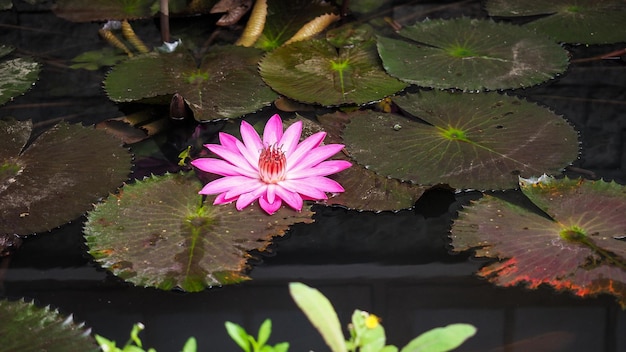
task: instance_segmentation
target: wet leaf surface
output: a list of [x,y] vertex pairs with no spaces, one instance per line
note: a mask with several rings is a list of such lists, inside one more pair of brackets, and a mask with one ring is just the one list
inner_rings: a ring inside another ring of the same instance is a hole
[[577,133],[565,120],[546,109],[514,97],[494,93],[480,94],[467,94],[436,91],[423,91],[392,99],[401,109],[421,120],[410,119],[399,115],[373,112],[362,112],[360,117],[351,119],[343,134],[348,152],[357,162],[381,175],[424,185],[447,184],[453,188],[466,189],[508,189],[517,187],[519,174],[525,177],[536,175],[558,173],[577,158],[579,146]]
[[150,53],[130,59],[114,67],[106,78],[104,83],[107,93],[112,100],[118,102],[126,102],[178,93],[183,96],[194,114],[196,120],[205,121],[229,118],[235,118],[248,113],[254,112],[270,104],[277,96],[261,79],[258,73],[257,64],[263,52],[257,49],[233,46],[213,47],[199,65],[189,52],[180,52],[169,54]]
[[397,33],[408,40],[401,40],[382,37],[378,38],[378,50],[384,66],[388,73],[406,82],[421,86],[445,89],[454,88],[473,91],[486,89],[490,90],[527,87],[544,82],[564,72],[569,64],[567,51],[547,37],[537,34],[526,28],[509,24],[477,19],[462,18],[453,20],[428,20],[402,29]]
[[300,213],[284,207],[270,217],[255,204],[238,212],[233,204],[213,206],[213,197],[208,198],[200,208],[202,197],[196,193],[203,187],[193,174],[168,174],[164,176],[153,176],[124,187],[119,195],[110,197],[89,214],[85,229],[85,236],[89,251],[102,266],[121,278],[139,286],[151,286],[166,290],[177,288],[190,292],[201,291],[208,287],[237,283],[249,279],[246,273],[250,268],[247,262],[251,255],[247,252],[253,250],[265,251],[273,236],[282,236],[291,225],[298,222],[311,223],[313,214],[306,206]]
[[388,75],[381,67],[374,43],[370,41],[362,43],[353,47],[338,49],[325,40],[307,40],[294,43],[278,48],[267,54],[259,64],[261,75],[267,84],[279,93],[297,101],[332,106],[346,104],[363,104],[378,100],[395,93],[405,88],[406,84]]
[[626,244],[623,239],[626,232],[626,188],[613,182],[566,179],[543,178],[538,182],[521,181],[523,192],[538,206],[553,218],[489,195],[483,197],[461,211],[451,230],[452,245],[455,251],[474,249],[476,256],[500,259],[482,268],[477,274],[500,286],[511,286],[522,283],[531,288],[544,284],[552,286],[558,290],[568,290],[580,296],[591,296],[603,293],[614,294],[622,306],[626,306]]
[[3,351],[43,351],[54,352],[77,351],[100,351],[95,341],[90,335],[90,329],[85,328],[83,324],[76,324],[71,316],[67,317],[60,315],[59,312],[48,307],[41,308],[21,300],[17,301],[0,300],[0,336],[2,336],[2,347],[0,347]]
[[[0,105],[5,103],[13,98],[22,94],[32,87],[32,86],[38,78],[40,70],[40,64],[29,58],[14,58],[0,60]],[[12,52],[14,48],[0,44],[0,58],[2,58]]]
[[30,122],[0,121],[0,233],[25,235],[49,230],[62,225],[78,217],[91,208],[93,203],[118,187],[127,179],[131,169],[131,156],[128,150],[122,146],[120,141],[103,132],[77,124],[71,125],[64,122],[54,126],[37,137],[32,143],[25,147],[32,128]]
[[[337,174],[329,176],[344,187],[346,191],[328,199],[325,204],[340,205],[352,209],[372,211],[394,211],[411,208],[428,187],[424,187],[404,182],[379,175],[374,172],[356,164],[346,154],[337,154],[336,159],[343,159],[353,162],[353,166]],[[338,112],[317,117],[324,129],[328,134],[324,143],[343,143],[341,132],[350,119],[357,119],[361,118],[361,113],[357,112],[348,114]]]
[[590,44],[604,44],[622,42],[626,41],[626,33],[623,29],[623,25],[626,21],[626,4],[619,0],[562,0],[548,1],[534,0],[526,1],[504,0],[491,0],[486,2],[485,7],[491,16],[513,17],[547,15],[527,23],[524,26],[550,36],[560,42]]

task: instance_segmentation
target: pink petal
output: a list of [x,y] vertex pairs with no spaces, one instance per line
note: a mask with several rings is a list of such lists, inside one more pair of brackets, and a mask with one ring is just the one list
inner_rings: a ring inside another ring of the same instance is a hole
[[243,143],[237,140],[236,144],[236,148],[238,149],[241,154],[246,160],[252,169],[256,170],[258,176],[258,164],[260,152],[260,150],[254,150],[254,151],[249,148]]
[[229,191],[235,187],[238,186],[247,181],[251,179],[244,176],[226,176],[213,181],[205,185],[199,193],[208,195],[221,193]]
[[344,146],[340,144],[330,144],[315,148],[311,150],[296,164],[291,167],[288,172],[302,170],[316,165],[341,151]]
[[316,176],[325,176],[340,172],[352,166],[350,162],[343,160],[330,160],[328,161],[324,161],[312,167],[307,168],[299,170],[290,170],[288,174],[288,179],[298,179]]
[[301,211],[303,204],[303,200],[301,196],[296,192],[292,192],[280,186],[276,187],[276,192],[277,196],[288,204],[289,206],[298,211]]
[[237,138],[227,133],[221,132],[219,132],[219,136],[220,144],[225,147],[232,150],[236,149],[236,143],[238,140]]
[[257,161],[261,151],[264,147],[259,135],[253,127],[248,123],[246,121],[242,121],[240,129],[242,140],[248,150],[252,154],[256,153],[256,157]]
[[257,178],[258,174],[257,172],[249,172],[248,170],[244,169],[220,159],[212,158],[199,158],[192,161],[191,165],[205,172],[212,173],[224,176],[234,176],[241,175],[253,178]]
[[[295,180],[290,180],[288,184],[290,185],[299,185],[296,187],[301,187],[301,189],[305,189],[304,185],[308,185],[313,187],[321,191],[335,193],[339,193],[345,191],[343,187],[337,182],[329,178],[325,177],[316,176],[307,178]],[[297,192],[302,193],[299,188]]]
[[253,173],[258,173],[257,169],[253,168],[241,154],[238,149],[232,150],[220,145],[206,145],[209,149],[211,151],[230,163],[244,169],[248,172]]
[[296,148],[299,142],[302,130],[302,121],[297,121],[286,129],[280,141],[279,140],[279,145],[287,158],[290,156]]
[[250,179],[241,182],[234,186],[227,191],[225,195],[228,198],[233,198],[245,193],[255,192],[260,189],[266,189],[267,185],[257,179]]
[[314,184],[310,182],[308,178],[303,180],[292,180],[282,181],[280,184],[286,191],[294,193],[298,193],[306,198],[315,200],[328,199],[323,189],[321,189]]
[[296,148],[292,154],[287,157],[287,166],[288,170],[290,170],[297,166],[297,165],[312,149],[318,147],[327,134],[324,132],[319,132],[310,136],[300,143]]
[[276,185],[272,184],[269,184],[268,183],[265,197],[270,204],[274,203],[274,202],[276,198],[276,192],[275,194]]
[[236,208],[237,210],[241,210],[249,205],[255,200],[262,196],[264,194],[265,190],[264,188],[260,188],[253,192],[243,194],[237,199]]
[[262,197],[260,197],[259,200],[259,204],[263,210],[267,212],[270,215],[274,214],[281,206],[282,205],[282,201],[280,199],[276,199],[273,203],[270,203]]
[[222,194],[217,195],[213,203],[214,205],[218,205],[230,203],[236,199],[237,198],[230,198],[230,199],[225,197],[225,193],[220,193]]
[[263,142],[264,146],[271,146],[277,144],[281,139],[283,135],[283,128],[282,121],[279,115],[275,113],[268,121],[265,126],[263,134]]

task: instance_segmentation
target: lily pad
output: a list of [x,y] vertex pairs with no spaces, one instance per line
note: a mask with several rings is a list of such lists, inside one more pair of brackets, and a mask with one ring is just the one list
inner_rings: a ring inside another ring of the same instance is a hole
[[279,93],[296,100],[303,102],[332,106],[346,104],[364,104],[381,99],[405,88],[406,84],[388,75],[381,67],[374,42],[368,41],[354,47],[338,49],[325,40],[307,40],[292,43],[279,48],[267,54],[259,64],[261,75],[267,84]]
[[236,117],[256,111],[270,104],[277,96],[262,80],[257,71],[257,64],[263,52],[259,49],[233,46],[215,46],[203,59],[199,66],[189,52],[180,52],[169,54],[150,53],[132,58],[114,67],[104,81],[105,88],[111,100],[118,102],[126,102],[177,93],[184,97],[194,114],[195,120],[206,121]]
[[100,351],[95,341],[90,335],[90,329],[85,328],[83,324],[76,324],[71,316],[65,317],[49,307],[40,308],[31,303],[23,301],[14,301],[0,300],[0,336],[2,336],[2,351],[11,351],[31,352],[40,351],[56,352],[75,351]]
[[401,40],[382,37],[378,38],[378,50],[384,66],[388,73],[404,81],[426,87],[431,87],[443,89],[454,88],[473,91],[486,89],[491,90],[526,87],[542,83],[564,72],[568,65],[568,55],[567,51],[547,37],[538,34],[529,29],[509,24],[477,19],[462,18],[451,20],[428,20],[402,29],[397,33],[409,40]]
[[85,235],[89,251],[102,266],[121,278],[139,286],[151,286],[166,290],[177,288],[191,292],[200,291],[211,286],[237,283],[249,279],[245,272],[249,269],[246,261],[252,256],[247,252],[253,250],[265,251],[273,236],[282,236],[290,225],[299,222],[311,223],[313,214],[307,207],[298,213],[284,207],[270,217],[258,207],[252,206],[238,212],[233,205],[212,205],[215,197],[209,197],[204,203],[198,192],[202,186],[192,173],[153,176],[124,187],[120,194],[110,196],[107,201],[96,206],[95,210],[89,213],[85,229]]
[[580,296],[591,296],[603,293],[615,294],[622,307],[626,307],[626,245],[624,241],[626,230],[626,188],[613,182],[567,179],[558,180],[543,176],[538,181],[522,180],[521,189],[533,202],[547,213],[550,217],[488,195],[462,210],[451,231],[452,244],[456,252],[475,248],[477,257],[496,258],[500,260],[484,267],[477,274],[500,286],[512,286],[522,282],[532,289],[544,283],[560,290],[568,290]]
[[[13,58],[15,59],[4,60],[0,61],[0,105],[5,103],[15,97],[22,94],[32,87],[38,77],[40,70],[40,64],[29,58]],[[12,47],[2,45],[0,48],[0,59],[13,51]]]
[[623,25],[626,21],[626,4],[620,0],[556,0],[552,1],[532,0],[526,1],[504,0],[490,0],[485,3],[486,9],[491,16],[513,17],[547,15],[526,24],[527,27],[550,36],[561,42],[589,44],[606,44],[626,41],[626,33],[623,29]]
[[268,2],[268,14],[265,20],[265,24],[260,38],[256,41],[255,46],[264,50],[269,51],[278,47],[288,40],[302,27],[315,18],[336,11],[335,7],[324,1],[296,0],[274,0]]
[[343,135],[347,150],[354,160],[381,175],[423,185],[446,184],[454,188],[467,189],[508,189],[517,187],[519,174],[525,177],[547,173],[558,173],[577,158],[579,147],[577,132],[563,119],[546,109],[518,98],[495,93],[473,94],[451,93],[443,91],[423,91],[418,94],[408,94],[402,97],[396,97],[392,100],[408,113],[422,120],[418,121],[394,114],[377,113],[372,111],[360,112],[346,127]]
[[73,125],[63,122],[44,132],[31,144],[27,145],[32,126],[30,122],[0,121],[0,234],[15,234],[26,235],[37,232],[47,231],[64,224],[82,215],[99,199],[118,187],[127,179],[131,169],[131,156],[127,149],[122,146],[120,141],[101,131],[79,125]]
[[[424,187],[416,185],[379,175],[364,167],[357,165],[353,166],[337,174],[328,176],[343,185],[345,191],[325,201],[326,204],[343,206],[352,209],[371,211],[396,211],[411,208],[428,187]],[[338,112],[317,117],[322,127],[328,133],[324,143],[342,143],[341,132],[351,118],[360,119],[361,113],[345,113]],[[342,159],[352,161],[347,155],[340,153],[333,159]]]

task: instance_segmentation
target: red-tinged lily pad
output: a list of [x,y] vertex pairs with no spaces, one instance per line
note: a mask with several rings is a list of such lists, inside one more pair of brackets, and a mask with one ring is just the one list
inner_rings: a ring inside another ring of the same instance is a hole
[[548,37],[537,34],[529,29],[509,24],[477,19],[462,18],[451,20],[429,20],[401,29],[398,34],[409,40],[401,40],[382,37],[378,38],[378,50],[384,66],[388,73],[404,81],[426,87],[431,87],[443,89],[454,88],[473,91],[486,89],[491,90],[526,87],[542,83],[564,72],[568,65],[568,52]]
[[107,201],[96,206],[95,210],[89,213],[85,229],[85,235],[89,251],[102,266],[121,278],[139,286],[151,286],[166,290],[177,288],[191,292],[196,292],[215,285],[233,284],[250,279],[245,273],[250,269],[246,261],[252,256],[247,251],[255,250],[264,251],[274,236],[282,236],[290,225],[300,222],[311,223],[313,213],[307,208],[297,212],[284,207],[270,217],[258,207],[252,206],[238,212],[233,204],[213,206],[214,197],[210,197],[203,203],[199,191],[203,186],[192,173],[149,177],[124,187],[119,195],[111,195]]
[[[379,175],[359,165],[353,166],[337,174],[328,176],[338,182],[344,187],[345,191],[325,201],[326,204],[343,206],[352,209],[371,211],[396,211],[413,207],[418,198],[429,188],[411,184]],[[360,119],[360,113],[345,113],[338,112],[317,117],[322,128],[328,133],[324,143],[342,143],[341,132],[351,118]],[[339,153],[333,159],[342,159],[352,161],[347,155]]]
[[266,55],[259,65],[262,77],[268,85],[281,94],[298,101],[319,104],[326,106],[333,106],[345,104],[364,104],[384,98],[405,88],[406,84],[390,76],[383,70],[373,41],[367,41],[352,47],[338,49],[325,40],[306,40],[289,44],[276,49]]
[[82,215],[99,199],[123,184],[131,171],[131,155],[118,139],[91,127],[61,123],[44,132],[31,143],[27,145],[32,127],[30,122],[0,121],[0,234],[14,234],[25,235],[49,230],[62,225]]
[[151,53],[132,58],[114,67],[103,82],[110,99],[117,102],[126,102],[178,93],[183,97],[193,112],[196,120],[206,121],[238,117],[258,110],[270,104],[278,96],[262,80],[258,73],[257,64],[263,52],[259,49],[233,46],[215,46],[203,59],[199,66],[190,52],[178,52],[170,54]]
[[452,244],[455,251],[475,249],[478,257],[496,258],[500,260],[479,270],[479,275],[500,286],[512,286],[522,282],[532,289],[542,284],[550,285],[559,290],[569,290],[580,296],[592,296],[603,293],[615,295],[622,306],[626,308],[626,216],[626,188],[613,182],[583,180],[566,178],[559,180],[544,176],[534,181],[520,180],[522,191],[538,206],[553,218],[492,196],[487,195],[461,211],[451,230]]
[[100,351],[95,341],[90,335],[90,329],[84,327],[84,324],[76,324],[71,316],[62,316],[59,312],[48,307],[41,308],[24,301],[15,301],[1,300],[0,305],[0,336],[2,336],[1,351],[19,351],[23,352],[32,351],[64,352],[69,351]]
[[561,42],[589,44],[606,44],[626,41],[626,32],[622,26],[626,21],[626,3],[621,0],[555,0],[551,1],[535,0],[518,1],[514,0],[490,0],[485,3],[486,9],[491,16],[513,17],[547,15],[527,23],[524,26],[548,35]]
[[485,190],[517,188],[519,175],[529,177],[535,175],[558,173],[578,157],[579,146],[577,132],[564,120],[547,109],[514,97],[492,93],[476,94],[454,93],[442,91],[423,91],[418,94],[411,94],[393,98],[394,102],[407,113],[420,119],[420,121],[402,116],[369,111],[351,119],[343,134],[347,150],[354,160],[381,175],[423,185],[447,184],[452,188]]
[[[40,69],[40,65],[32,59],[26,58],[15,58],[13,59],[4,59],[0,61],[0,105],[7,102],[14,97],[22,94],[32,87],[38,77]],[[15,49],[8,46],[0,45],[0,59],[9,54]]]

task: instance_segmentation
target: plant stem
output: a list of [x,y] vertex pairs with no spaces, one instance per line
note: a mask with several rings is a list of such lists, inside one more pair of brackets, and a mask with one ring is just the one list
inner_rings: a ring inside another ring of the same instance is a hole
[[170,38],[169,15],[169,6],[168,4],[169,0],[160,0],[160,22],[161,34],[161,38],[164,43],[170,43]]

